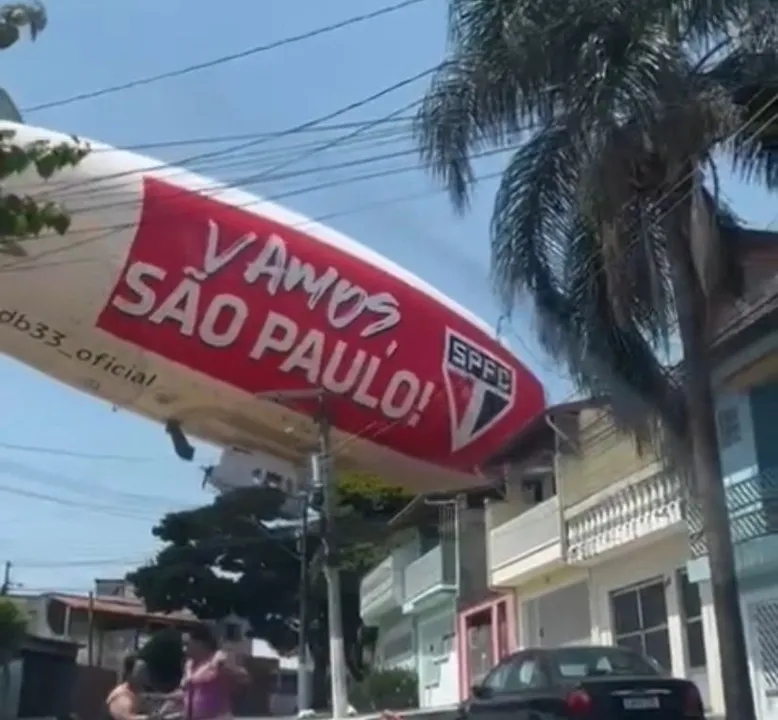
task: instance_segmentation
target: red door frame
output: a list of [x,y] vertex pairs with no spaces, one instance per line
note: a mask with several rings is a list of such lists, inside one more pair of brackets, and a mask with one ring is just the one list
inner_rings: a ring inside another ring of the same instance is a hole
[[460,701],[469,698],[470,688],[469,657],[467,643],[469,621],[473,616],[483,614],[485,610],[490,612],[491,620],[491,640],[493,656],[499,659],[499,638],[498,609],[502,604],[505,608],[508,637],[508,653],[514,652],[518,646],[518,641],[516,629],[516,605],[514,592],[510,592],[475,605],[459,612],[457,619],[457,642],[459,673]]

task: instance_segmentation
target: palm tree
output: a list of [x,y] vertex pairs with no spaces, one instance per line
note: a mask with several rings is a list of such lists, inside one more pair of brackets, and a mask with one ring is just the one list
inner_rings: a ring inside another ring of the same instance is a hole
[[24,612],[16,602],[7,598],[0,598],[0,717],[13,717],[14,713],[9,706],[10,680],[10,664],[20,649],[27,632],[27,618]]
[[[737,220],[721,201],[717,189],[717,164],[727,159],[748,178],[773,188],[778,176],[778,6],[765,0],[641,0],[449,0],[450,53],[436,74],[418,112],[417,127],[421,157],[447,189],[457,209],[465,210],[474,181],[473,154],[487,147],[516,147],[502,175],[493,210],[491,242],[494,287],[509,311],[523,295],[534,301],[541,342],[554,357],[566,364],[578,386],[597,395],[608,394],[617,423],[641,443],[650,442],[687,478],[703,513],[722,658],[722,676],[728,717],[752,720],[754,712],[715,426],[709,350],[718,307],[740,294],[741,279],[736,248]],[[678,371],[667,370],[667,350],[677,332],[684,355]]]
[[45,29],[47,22],[47,16],[44,6],[37,2],[24,2],[22,3],[13,3],[0,6],[0,49],[5,49],[16,43],[20,37],[22,28],[28,28],[32,40],[36,39],[39,34]]

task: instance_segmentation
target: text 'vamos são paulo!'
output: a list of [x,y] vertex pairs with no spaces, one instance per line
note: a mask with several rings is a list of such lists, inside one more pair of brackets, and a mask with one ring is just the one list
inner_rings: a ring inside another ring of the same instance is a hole
[[[223,248],[219,224],[209,219],[201,266],[172,270],[150,261],[134,260],[128,264],[120,285],[110,301],[110,306],[125,316],[141,318],[155,326],[175,326],[179,334],[214,349],[226,349],[243,342],[250,332],[249,359],[266,363],[273,358],[280,373],[301,375],[311,387],[321,387],[336,395],[347,395],[357,404],[371,410],[378,409],[387,419],[415,425],[435,393],[435,383],[406,368],[394,368],[390,377],[382,364],[396,353],[399,346],[393,331],[403,320],[398,301],[390,292],[370,293],[333,267],[318,268],[289,251],[286,241],[276,233],[263,238],[250,231]],[[209,280],[218,278],[219,272],[238,266],[245,288],[259,287],[271,298],[295,297],[306,299],[302,311],[285,314],[255,301],[251,303],[236,293],[234,284],[210,297],[204,290]],[[388,341],[381,351],[369,352],[354,345],[385,334]],[[313,313],[328,326],[330,332],[310,327]],[[165,282],[176,273],[182,277],[172,288]]]

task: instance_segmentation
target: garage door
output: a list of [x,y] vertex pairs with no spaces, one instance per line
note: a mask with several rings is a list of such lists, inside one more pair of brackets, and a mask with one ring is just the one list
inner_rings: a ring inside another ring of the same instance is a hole
[[523,607],[525,626],[527,637],[524,646],[549,647],[566,645],[587,644],[591,642],[591,630],[588,585],[585,581],[567,586],[524,602]]

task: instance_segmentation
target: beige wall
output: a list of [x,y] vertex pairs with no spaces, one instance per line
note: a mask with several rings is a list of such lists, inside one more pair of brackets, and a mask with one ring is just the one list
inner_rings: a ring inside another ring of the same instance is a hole
[[608,414],[601,409],[586,409],[578,415],[578,453],[566,452],[559,455],[557,468],[562,507],[569,508],[583,501],[618,481],[638,473],[651,474],[659,469],[659,464],[654,454],[647,450],[642,455],[638,453],[634,440],[616,430]]

